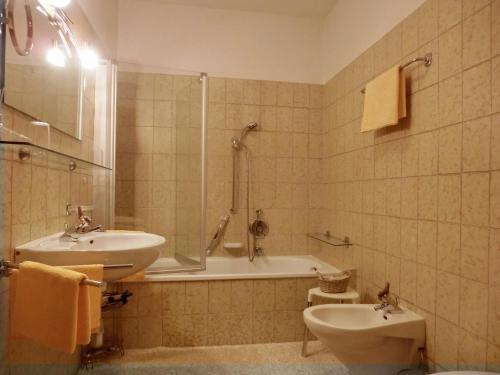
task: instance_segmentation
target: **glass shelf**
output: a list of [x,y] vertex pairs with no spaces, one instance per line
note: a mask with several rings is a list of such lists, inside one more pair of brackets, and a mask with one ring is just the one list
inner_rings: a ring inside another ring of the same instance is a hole
[[21,160],[27,160],[32,157],[37,158],[46,158],[50,161],[68,163],[70,169],[73,170],[77,166],[87,169],[90,167],[111,171],[112,169],[108,167],[90,162],[85,160],[62,153],[57,151],[51,150],[45,147],[36,145],[26,141],[21,141],[1,140],[0,138],[0,145],[4,151],[9,151],[13,152],[13,157],[16,157]]
[[315,239],[333,246],[343,246],[347,247],[352,246],[352,243],[350,243],[349,237],[345,237],[344,239],[340,239],[331,235],[332,234],[328,231],[327,231],[323,233],[310,233],[306,235],[309,237]]

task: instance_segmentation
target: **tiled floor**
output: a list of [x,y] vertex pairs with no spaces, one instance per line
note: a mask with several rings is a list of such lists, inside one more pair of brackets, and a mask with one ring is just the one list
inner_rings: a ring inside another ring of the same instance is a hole
[[326,349],[318,341],[309,343],[309,355],[306,359],[301,356],[301,343],[259,344],[253,345],[181,348],[162,348],[138,350],[128,350],[123,358],[113,359],[106,363],[97,365],[93,371],[94,375],[105,374],[150,375],[157,374],[180,375],[209,375],[234,375],[238,374],[259,375],[344,375],[348,374],[347,369]]

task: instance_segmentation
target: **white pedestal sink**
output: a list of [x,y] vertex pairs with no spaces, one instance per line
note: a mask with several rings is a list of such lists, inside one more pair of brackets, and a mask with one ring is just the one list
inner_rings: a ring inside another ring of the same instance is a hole
[[329,347],[341,362],[349,368],[352,374],[360,374],[379,375],[395,374],[400,370],[417,364],[419,359],[419,348],[423,348],[425,344],[425,322],[424,318],[409,310],[404,308],[399,312],[388,314],[385,320],[383,311],[375,311],[373,304],[351,304],[347,305],[337,304],[331,305],[327,304],[310,307],[304,310],[304,321],[311,332],[324,344]]
[[104,281],[114,281],[134,274],[146,268],[156,260],[160,253],[160,246],[166,242],[165,238],[157,235],[141,232],[94,232],[83,235],[74,242],[67,238],[61,239],[62,232],[38,239],[17,247],[15,258],[16,262],[33,261],[55,266],[94,264],[112,265],[119,264],[132,264],[132,268],[108,269],[104,270]]

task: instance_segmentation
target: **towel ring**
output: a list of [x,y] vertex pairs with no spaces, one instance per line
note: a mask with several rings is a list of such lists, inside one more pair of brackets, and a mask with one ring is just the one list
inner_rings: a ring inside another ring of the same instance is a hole
[[24,49],[20,47],[17,38],[15,27],[14,18],[14,14],[15,0],[8,0],[7,17],[7,23],[13,46],[17,53],[21,56],[25,56],[29,55],[33,48],[33,19],[30,5],[26,1],[24,7],[26,16],[27,30],[27,34],[26,43]]

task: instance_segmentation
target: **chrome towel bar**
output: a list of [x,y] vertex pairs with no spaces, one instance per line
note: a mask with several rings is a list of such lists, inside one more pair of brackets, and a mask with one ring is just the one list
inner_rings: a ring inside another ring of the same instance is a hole
[[[433,60],[433,56],[432,53],[428,53],[423,56],[424,57],[419,57],[411,59],[411,60],[404,64],[400,66],[400,70],[402,70],[415,63],[420,62],[424,62],[424,66],[428,67],[432,65]],[[365,89],[361,89],[361,93],[365,94]]]
[[[0,258],[0,277],[6,277],[10,276],[9,270],[14,269],[19,269],[19,265],[10,262]],[[134,264],[115,264],[113,265],[105,265],[102,267],[106,270],[107,269],[113,269],[132,268]],[[82,284],[95,287],[100,287],[104,284],[99,281],[87,279],[82,280]]]

